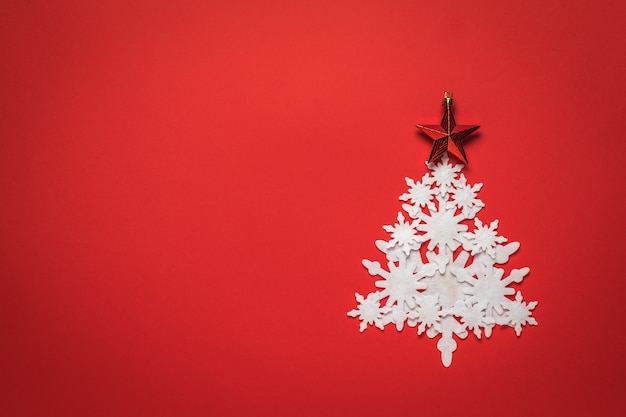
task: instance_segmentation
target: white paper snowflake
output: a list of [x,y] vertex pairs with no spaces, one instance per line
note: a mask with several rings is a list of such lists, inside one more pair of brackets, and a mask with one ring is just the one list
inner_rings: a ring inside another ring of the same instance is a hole
[[439,337],[437,347],[440,352],[444,366],[450,366],[457,343],[454,337],[465,339],[471,330],[479,340],[483,334],[489,338],[495,325],[511,326],[519,337],[523,326],[538,324],[531,314],[538,302],[522,302],[522,293],[508,286],[513,283],[520,283],[529,272],[529,268],[513,269],[505,278],[505,270],[496,266],[506,263],[519,247],[517,242],[506,243],[507,239],[497,234],[498,220],[485,224],[475,216],[485,205],[476,197],[483,184],[468,185],[465,176],[461,174],[462,164],[450,165],[448,156],[444,155],[439,163],[426,163],[430,171],[418,182],[406,177],[408,192],[398,197],[406,203],[401,206],[409,216],[408,221],[402,212],[398,213],[396,224],[382,227],[391,235],[389,241],[377,241],[376,245],[387,257],[387,270],[378,262],[364,259],[363,263],[370,275],[380,277],[374,284],[380,291],[373,292],[364,297],[356,292],[357,308],[348,312],[348,316],[360,319],[360,332],[372,324],[382,330],[387,325],[393,323],[399,332],[406,326],[417,327],[418,336],[425,332],[429,338]]

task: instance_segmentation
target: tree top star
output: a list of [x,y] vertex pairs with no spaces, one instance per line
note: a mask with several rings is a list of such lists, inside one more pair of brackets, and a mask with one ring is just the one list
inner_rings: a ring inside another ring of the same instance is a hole
[[477,125],[456,125],[452,109],[453,103],[453,92],[445,92],[443,102],[445,109],[444,115],[440,125],[428,125],[416,124],[417,127],[431,138],[434,142],[432,150],[428,160],[429,163],[438,159],[447,151],[456,157],[464,163],[468,163],[462,143],[463,139],[481,127]]

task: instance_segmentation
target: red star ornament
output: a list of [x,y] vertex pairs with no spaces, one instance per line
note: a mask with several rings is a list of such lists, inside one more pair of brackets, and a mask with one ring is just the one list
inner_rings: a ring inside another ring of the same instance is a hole
[[428,160],[429,163],[438,159],[447,151],[456,157],[464,163],[468,162],[462,143],[463,139],[481,127],[477,125],[456,125],[452,110],[453,102],[453,92],[445,92],[443,102],[445,109],[444,115],[440,125],[428,125],[416,124],[417,127],[431,138],[434,142],[432,150]]

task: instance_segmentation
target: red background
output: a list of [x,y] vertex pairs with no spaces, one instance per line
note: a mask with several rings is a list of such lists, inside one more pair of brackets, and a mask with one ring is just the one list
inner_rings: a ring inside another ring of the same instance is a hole
[[[3,1],[0,16],[0,330],[0,413],[5,416],[466,415],[619,415],[624,406],[623,255],[624,214],[623,155],[625,8],[623,1],[502,2],[436,1],[80,1]],[[516,337],[512,329],[496,329],[490,340],[460,342],[450,369],[442,367],[435,340],[415,336],[415,329],[358,332],[358,321],[345,316],[355,305],[354,293],[374,291],[374,280],[360,264],[361,258],[382,259],[373,242],[387,235],[380,226],[394,223],[407,177],[421,178],[431,143],[416,133],[415,123],[439,122],[443,90],[455,91],[457,123],[483,126],[465,146],[471,164],[463,171],[471,183],[484,182],[482,220],[500,219],[500,234],[523,244],[508,266],[532,268],[521,288],[526,300],[539,300],[535,315],[540,324]]]

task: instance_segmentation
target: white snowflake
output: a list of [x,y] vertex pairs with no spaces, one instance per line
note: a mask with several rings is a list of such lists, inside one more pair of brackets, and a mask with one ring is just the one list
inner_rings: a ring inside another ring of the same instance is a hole
[[388,262],[389,271],[384,270],[378,262],[374,262],[367,260],[363,260],[363,265],[367,268],[370,275],[378,275],[384,279],[375,282],[376,287],[381,288],[380,295],[380,299],[388,298],[386,305],[390,306],[396,303],[400,304],[405,303],[410,307],[415,306],[415,298],[419,290],[425,289],[425,284],[418,281],[424,276],[422,274],[416,273],[412,265],[407,263],[405,258],[400,258],[398,265],[392,262]]
[[405,201],[410,201],[413,207],[418,209],[426,207],[432,210],[435,210],[435,206],[433,200],[434,196],[438,191],[437,189],[433,190],[431,186],[435,179],[428,174],[425,174],[422,178],[421,182],[416,182],[407,176],[405,179],[406,183],[409,187],[409,191],[399,197],[400,200]]
[[510,303],[508,310],[509,325],[513,326],[518,337],[520,335],[522,330],[522,326],[527,324],[536,325],[539,323],[531,316],[531,311],[536,307],[537,303],[536,301],[527,303],[523,303],[522,298],[522,294],[518,291],[515,298],[515,301]]
[[383,323],[383,311],[380,307],[380,298],[378,292],[370,293],[365,299],[360,293],[355,293],[355,297],[358,303],[358,307],[348,312],[348,316],[353,317],[357,317],[361,320],[360,331],[362,332],[366,329],[368,325],[375,325],[382,330],[384,326]]
[[[509,242],[497,232],[498,220],[486,225],[475,215],[485,206],[477,196],[483,184],[470,185],[461,171],[463,165],[452,165],[445,153],[440,163],[426,164],[431,171],[425,174],[418,183],[406,177],[408,191],[400,196],[402,207],[412,220],[407,221],[403,213],[398,213],[396,224],[383,226],[390,235],[390,241],[376,240],[376,247],[384,253],[387,261],[387,270],[378,261],[362,260],[370,275],[380,277],[374,284],[379,290],[364,297],[357,293],[357,308],[348,312],[349,316],[359,318],[361,332],[372,324],[380,329],[392,323],[399,332],[406,326],[416,327],[419,335],[424,333],[430,338],[439,337],[437,344],[444,366],[450,366],[457,343],[455,339],[465,339],[470,331],[479,339],[484,335],[489,338],[495,325],[511,326],[519,337],[524,325],[538,325],[532,314],[537,302],[523,302],[521,293],[509,286],[514,283],[520,283],[529,272],[529,268],[512,269],[505,278],[505,269],[495,266],[505,264],[519,248],[519,242]],[[468,233],[468,223],[473,220],[474,229]]]
[[475,278],[470,276],[474,268],[470,268],[453,272],[457,274],[457,280],[468,283],[472,286],[465,291],[471,301],[479,303],[486,302],[486,315],[492,316],[492,310],[501,315],[510,300],[505,296],[515,294],[515,290],[507,286],[513,282],[519,283],[529,271],[530,268],[514,269],[507,278],[501,279],[505,271],[499,268],[479,266],[478,270]]
[[495,258],[496,244],[507,242],[506,238],[497,235],[498,220],[494,220],[489,226],[483,225],[480,219],[474,218],[475,227],[476,227],[474,231],[469,233],[464,233],[465,240],[464,247],[465,250],[471,250],[471,254],[474,255],[479,252],[486,252],[490,257]]
[[434,179],[438,187],[438,194],[443,195],[447,194],[452,188],[451,186],[455,179],[458,172],[460,172],[464,165],[460,164],[455,166],[448,163],[449,161],[447,154],[444,154],[439,164],[433,163],[427,163],[428,168],[432,170]]
[[[456,250],[459,246],[465,242],[463,232],[467,231],[468,226],[460,222],[465,218],[460,214],[456,216],[454,210],[447,210],[443,208],[428,215],[422,212],[420,216],[423,222],[417,226],[417,230],[425,232],[422,238],[423,242],[429,240],[428,246],[428,250],[433,250],[436,246],[441,250],[445,245],[452,250]],[[442,207],[441,202],[439,207]]]
[[483,208],[484,204],[481,200],[476,198],[478,193],[484,184],[478,183],[472,186],[468,186],[466,180],[465,176],[461,173],[459,180],[454,183],[455,187],[451,192],[451,200],[447,203],[446,208],[460,208],[464,217],[467,218],[473,218],[479,210]]
[[388,247],[398,246],[408,255],[412,248],[420,245],[421,237],[417,235],[417,231],[416,227],[420,221],[414,221],[410,223],[406,222],[403,214],[399,211],[397,218],[398,223],[392,226],[388,225],[383,226],[383,229],[391,234],[392,239],[388,243]]
[[416,309],[409,313],[409,317],[416,320],[421,323],[418,328],[418,335],[423,333],[426,328],[432,328],[439,333],[441,332],[441,326],[440,322],[442,317],[442,311],[436,296],[426,296],[426,295],[419,298]]
[[485,336],[490,337],[492,329],[495,323],[494,317],[485,316],[485,310],[488,303],[484,301],[479,303],[472,303],[468,300],[459,300],[454,310],[454,315],[459,316],[462,323],[466,326],[468,330],[473,330],[476,337],[479,339],[481,338],[481,328],[485,328]]

